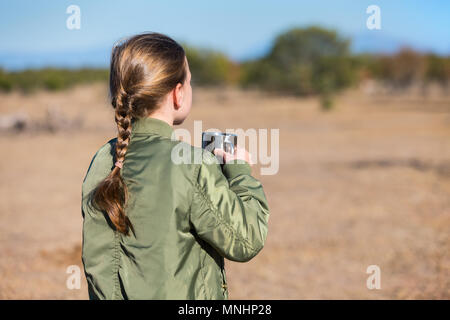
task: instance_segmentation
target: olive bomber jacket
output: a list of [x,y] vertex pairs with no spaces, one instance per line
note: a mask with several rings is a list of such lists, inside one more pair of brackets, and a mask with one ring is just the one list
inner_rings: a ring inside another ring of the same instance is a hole
[[[164,121],[153,118],[142,118],[133,122],[130,142],[121,172],[129,191],[126,213],[134,227],[135,233],[125,236],[114,230],[106,214],[98,211],[91,205],[92,192],[100,181],[107,176],[114,166],[114,152],[116,139],[112,139],[98,150],[92,160],[82,185],[83,241],[82,257],[90,299],[228,299],[227,281],[224,266],[224,258],[243,263],[253,258],[264,246],[268,229],[269,210],[261,182],[251,176],[250,164],[246,163],[225,163],[222,168],[215,156],[204,150],[170,138],[174,129]],[[191,152],[191,162],[177,164],[171,160],[172,148],[180,143]],[[194,161],[195,152],[203,157],[203,161]]]

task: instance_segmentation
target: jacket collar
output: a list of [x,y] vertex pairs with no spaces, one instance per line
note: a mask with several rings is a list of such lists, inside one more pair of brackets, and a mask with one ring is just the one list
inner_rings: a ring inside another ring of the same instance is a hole
[[174,130],[168,123],[162,120],[149,117],[144,118],[139,118],[134,120],[132,124],[132,134],[156,134],[164,137],[171,138],[172,134]]

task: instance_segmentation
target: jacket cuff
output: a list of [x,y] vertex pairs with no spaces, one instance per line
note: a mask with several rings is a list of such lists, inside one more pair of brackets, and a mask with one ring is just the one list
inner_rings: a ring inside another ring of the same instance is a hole
[[241,161],[237,162],[235,160],[227,162],[223,165],[222,170],[227,179],[230,180],[240,175],[251,175],[251,168],[250,164],[244,161]]

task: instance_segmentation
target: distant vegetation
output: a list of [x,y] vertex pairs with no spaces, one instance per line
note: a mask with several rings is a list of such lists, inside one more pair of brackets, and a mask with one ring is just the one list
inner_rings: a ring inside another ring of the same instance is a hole
[[[298,96],[317,95],[321,97],[323,109],[330,109],[333,104],[333,96],[341,90],[367,79],[374,79],[395,91],[404,90],[413,85],[419,84],[425,87],[430,83],[437,83],[447,90],[450,83],[450,57],[419,53],[406,48],[392,55],[372,55],[368,54],[352,55],[349,51],[350,40],[342,38],[336,31],[315,27],[295,28],[278,35],[274,40],[272,47],[264,57],[238,63],[234,62],[221,52],[183,44],[190,64],[193,85],[202,86],[237,85],[246,88],[258,88],[268,92],[297,95]],[[17,72],[7,72],[0,69],[0,91],[9,91],[17,89],[27,92],[37,89],[59,90],[68,88],[76,84],[89,83],[108,80],[108,69],[58,69],[48,68],[36,70],[28,70]]]
[[241,84],[245,87],[259,87],[272,92],[282,92],[297,95],[321,95],[322,105],[325,109],[331,108],[333,102],[331,98],[334,93],[351,85],[355,80],[355,69],[349,54],[349,47],[350,41],[339,37],[335,31],[331,31],[316,27],[311,27],[306,29],[293,29],[278,36],[275,40],[273,46],[267,55],[259,59],[247,62],[242,65],[243,70],[241,80]]
[[224,54],[214,50],[197,48],[184,44],[183,46],[185,49],[190,68],[192,75],[192,81],[193,85],[208,86],[212,86],[230,84],[237,84],[239,80],[239,73],[240,65],[232,61]]
[[365,71],[367,77],[376,79],[381,81],[395,91],[402,91],[415,84],[426,86],[431,83],[437,83],[446,89],[450,83],[450,57],[441,57],[434,54],[425,54],[419,53],[407,48],[405,48],[393,55],[363,56],[356,57],[355,59],[359,59],[360,70]]
[[60,90],[68,88],[76,84],[86,83],[90,83],[98,81],[108,81],[109,71],[105,69],[67,69],[45,68],[43,69],[36,69],[13,72],[7,72],[0,69],[0,90],[5,91],[9,91],[17,89],[27,93],[36,89]]

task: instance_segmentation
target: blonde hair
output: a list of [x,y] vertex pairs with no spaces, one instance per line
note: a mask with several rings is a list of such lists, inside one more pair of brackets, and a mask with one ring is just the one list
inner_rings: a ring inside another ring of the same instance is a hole
[[128,196],[127,187],[120,173],[130,141],[133,120],[142,117],[146,117],[158,108],[162,98],[180,83],[184,83],[187,75],[185,51],[177,42],[165,35],[158,33],[147,33],[134,36],[114,46],[111,57],[110,74],[110,89],[111,103],[115,110],[115,119],[118,130],[117,141],[115,147],[115,160],[116,164],[109,175],[98,185],[94,192],[93,200],[95,207],[99,210],[106,212],[113,226],[121,233],[128,235],[130,229],[134,232],[133,226],[125,213],[125,209]]

